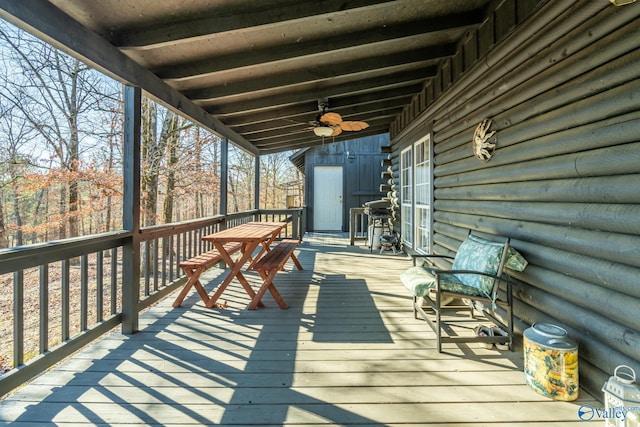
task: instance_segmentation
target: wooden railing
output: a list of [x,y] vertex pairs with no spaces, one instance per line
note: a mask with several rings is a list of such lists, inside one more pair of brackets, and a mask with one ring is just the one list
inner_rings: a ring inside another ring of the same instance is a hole
[[[302,238],[305,231],[304,209],[258,210],[143,228],[137,237],[127,230],[8,249],[0,250],[0,279],[11,284],[2,292],[13,293],[13,309],[11,319],[2,319],[2,327],[7,330],[2,339],[6,340],[11,337],[12,354],[0,354],[0,358],[11,359],[12,369],[0,376],[0,396],[4,395],[120,324],[134,332],[139,312],[171,293],[184,284],[186,278],[178,266],[181,261],[211,249],[200,237],[247,221],[285,221],[290,222],[279,238]],[[130,272],[139,272],[139,280],[134,279]],[[122,319],[129,319],[125,326]]]
[[350,238],[350,245],[354,245],[356,240],[368,240],[368,231],[369,220],[368,216],[365,212],[365,208],[351,208],[350,211],[349,232]]

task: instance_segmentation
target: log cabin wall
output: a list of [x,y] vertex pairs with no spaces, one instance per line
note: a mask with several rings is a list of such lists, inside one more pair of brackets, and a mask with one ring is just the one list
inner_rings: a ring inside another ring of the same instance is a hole
[[[523,253],[530,263],[524,272],[512,275],[521,283],[515,291],[515,311],[520,332],[534,322],[550,322],[564,327],[579,344],[581,385],[601,400],[601,387],[618,365],[625,364],[640,372],[640,3],[617,7],[605,0],[551,2],[507,1],[498,4],[477,33],[469,33],[455,56],[424,89],[424,91],[396,122],[391,132],[395,172],[401,150],[430,132],[433,150],[432,252],[444,254],[455,250],[470,229],[511,237],[513,246]],[[472,155],[471,143],[475,127],[485,118],[490,118],[498,139],[492,160],[482,163]]]

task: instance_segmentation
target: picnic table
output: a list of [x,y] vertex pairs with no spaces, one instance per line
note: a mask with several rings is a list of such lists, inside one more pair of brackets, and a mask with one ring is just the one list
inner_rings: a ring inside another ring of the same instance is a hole
[[[281,230],[286,227],[287,222],[249,222],[205,236],[201,239],[212,243],[230,269],[229,273],[206,304],[209,308],[215,306],[217,301],[232,280],[236,278],[240,283],[252,300],[249,306],[250,309],[265,306],[261,301],[262,292],[256,293],[243,275],[241,270],[249,261],[248,270],[265,252],[270,250],[270,246],[278,236]],[[238,243],[242,245],[239,256],[234,260],[227,249],[230,243]],[[269,289],[281,308],[286,308],[286,305],[273,286]],[[254,259],[253,253],[262,245]]]

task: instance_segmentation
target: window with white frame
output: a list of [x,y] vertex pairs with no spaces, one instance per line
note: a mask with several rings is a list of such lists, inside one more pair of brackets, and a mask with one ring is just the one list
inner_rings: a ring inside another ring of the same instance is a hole
[[417,252],[426,253],[430,253],[431,223],[431,189],[432,185],[431,152],[430,136],[428,135],[414,144],[414,179],[415,183],[414,202],[414,248]]
[[400,161],[400,175],[401,195],[400,203],[401,225],[401,230],[404,246],[413,247],[413,174],[413,154],[411,146],[401,152]]

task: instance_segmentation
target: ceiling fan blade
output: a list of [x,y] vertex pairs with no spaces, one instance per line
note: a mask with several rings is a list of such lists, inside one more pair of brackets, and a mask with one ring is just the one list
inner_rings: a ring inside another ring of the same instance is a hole
[[333,137],[337,136],[342,133],[342,129],[338,126],[336,126],[333,131],[333,133],[329,136]]
[[342,117],[337,113],[333,112],[329,112],[324,114],[320,117],[320,122],[328,124],[334,126],[340,124],[342,121]]
[[344,121],[339,125],[342,130],[349,131],[357,131],[365,129],[369,127],[369,124],[365,122],[361,121]]

